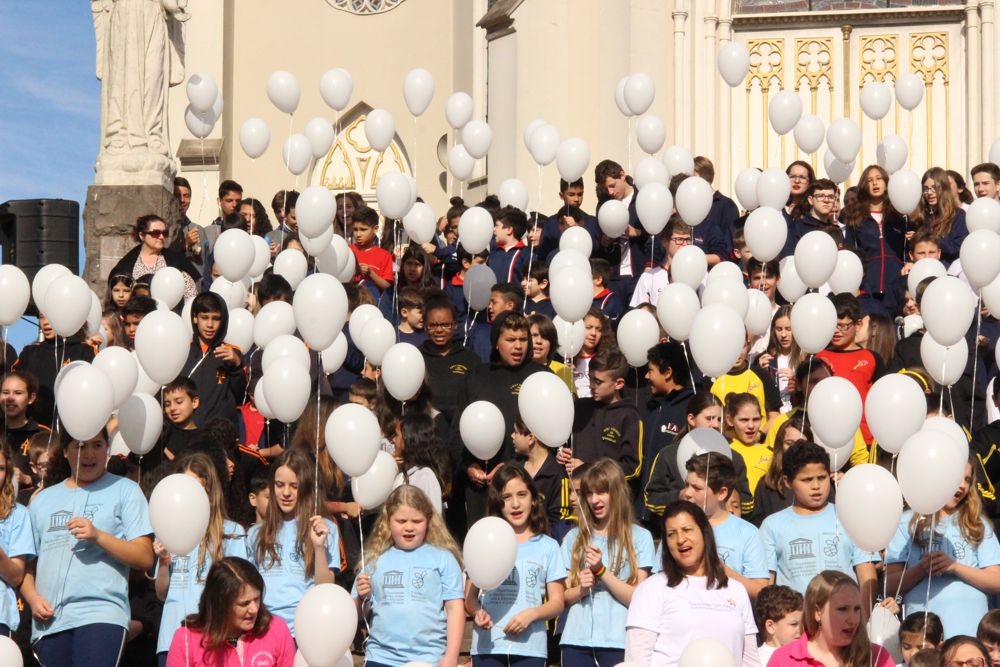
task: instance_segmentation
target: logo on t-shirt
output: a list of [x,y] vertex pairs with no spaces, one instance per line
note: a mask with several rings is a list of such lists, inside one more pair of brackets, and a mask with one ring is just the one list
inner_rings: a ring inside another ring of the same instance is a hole
[[388,589],[400,589],[405,588],[403,572],[398,570],[393,570],[383,573],[383,588]]
[[[51,513],[50,518],[48,532],[68,530],[67,526],[69,522],[73,517],[72,513],[68,511],[58,511]],[[87,519],[93,521],[99,506],[92,506],[84,509],[82,516]]]
[[275,655],[266,651],[261,651],[254,654],[251,658],[248,667],[272,667],[277,664],[277,659]]
[[791,560],[809,558],[814,558],[813,547],[813,541],[807,538],[792,539],[788,544],[788,559]]
[[413,574],[412,589],[417,590],[422,589],[424,585],[426,577],[428,573],[427,569],[423,568],[416,568]]
[[451,374],[458,375],[466,375],[468,372],[468,367],[464,364],[459,363],[449,366],[449,370]]

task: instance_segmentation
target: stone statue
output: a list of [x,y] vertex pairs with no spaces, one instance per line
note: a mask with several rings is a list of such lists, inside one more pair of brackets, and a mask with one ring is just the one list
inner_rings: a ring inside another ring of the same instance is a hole
[[97,185],[162,185],[170,190],[177,166],[171,151],[168,133],[168,88],[184,81],[182,22],[188,20],[187,0],[91,0],[96,39],[96,77],[102,81],[102,135],[100,152],[95,167]]

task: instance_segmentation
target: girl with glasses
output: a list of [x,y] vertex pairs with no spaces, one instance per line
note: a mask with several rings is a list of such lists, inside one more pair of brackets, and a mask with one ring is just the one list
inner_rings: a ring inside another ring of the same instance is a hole
[[961,207],[961,203],[952,192],[947,173],[943,168],[933,167],[925,172],[922,177],[923,191],[922,203],[913,214],[913,221],[917,228],[924,228],[932,232],[939,240],[941,251],[941,260],[946,266],[958,258],[961,244],[968,234],[965,212]]

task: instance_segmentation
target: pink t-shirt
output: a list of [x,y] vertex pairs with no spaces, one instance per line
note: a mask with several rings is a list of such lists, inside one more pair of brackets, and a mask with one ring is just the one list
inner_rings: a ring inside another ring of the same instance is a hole
[[[777,649],[771,657],[766,667],[823,667],[823,663],[814,659],[808,652],[808,637],[804,632],[798,639]],[[896,667],[889,651],[881,646],[875,643],[871,644],[872,652],[872,667]]]
[[175,633],[171,643],[166,663],[167,667],[293,667],[296,648],[290,632],[284,620],[274,616],[266,632],[260,636],[244,636],[235,647],[229,644],[209,653],[201,644],[202,632],[181,627]]

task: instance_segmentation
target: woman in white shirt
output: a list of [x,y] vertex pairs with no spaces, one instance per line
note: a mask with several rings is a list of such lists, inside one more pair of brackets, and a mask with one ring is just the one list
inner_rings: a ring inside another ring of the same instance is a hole
[[682,500],[671,503],[664,511],[664,528],[663,571],[641,583],[636,589],[629,607],[626,628],[626,662],[658,667],[673,667],[678,665],[683,648],[695,639],[714,638],[728,647],[737,663],[747,667],[759,666],[756,642],[756,627],[748,594],[740,583],[729,578],[717,553],[713,530],[704,512],[694,503]]

